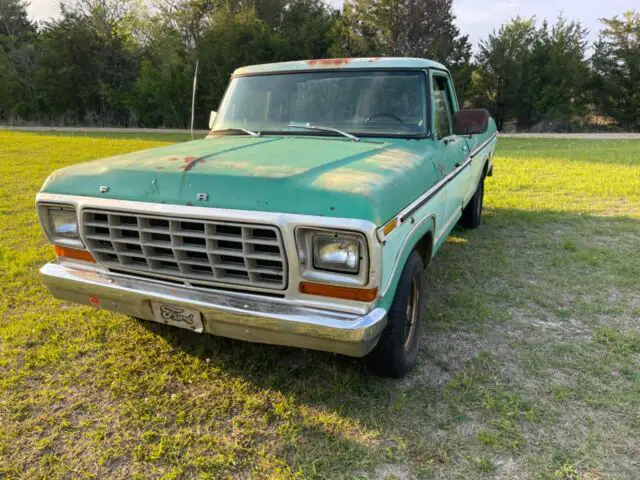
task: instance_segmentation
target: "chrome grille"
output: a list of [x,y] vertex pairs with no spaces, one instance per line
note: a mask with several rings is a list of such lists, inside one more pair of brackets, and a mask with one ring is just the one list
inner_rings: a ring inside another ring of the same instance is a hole
[[273,226],[155,216],[150,215],[94,210],[83,210],[83,234],[87,246],[97,260],[108,268],[132,270],[166,276],[202,281],[277,289],[286,288],[287,266],[280,230]]

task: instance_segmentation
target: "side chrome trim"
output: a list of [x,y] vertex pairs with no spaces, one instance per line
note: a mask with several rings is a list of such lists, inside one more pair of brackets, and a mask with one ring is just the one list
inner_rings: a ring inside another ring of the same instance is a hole
[[[468,156],[462,164],[437,182],[423,194],[398,213],[396,217],[401,225],[404,221],[414,213],[423,206],[467,167],[471,164],[472,159],[477,155],[497,137],[497,133],[494,133],[480,145],[475,148]],[[385,237],[383,234],[378,233],[378,237],[382,242]]]
[[[400,212],[397,216],[400,225],[401,224],[423,206],[467,167],[471,164],[473,158],[496,138],[497,134],[495,133],[486,140],[469,154],[465,162],[435,184],[426,192]],[[401,252],[405,249],[407,243],[417,229],[427,220],[431,218],[435,222],[435,215],[428,215],[420,221],[416,223],[406,236],[399,250],[399,254],[396,257],[386,284],[381,288],[380,299],[385,296],[398,267],[401,256]],[[442,236],[446,234],[450,228],[461,216],[461,209],[456,209],[454,212],[439,230],[434,241],[434,245],[440,242]],[[384,234],[380,234],[382,226],[378,230],[378,238],[385,238]]]
[[403,222],[423,206],[449,183],[455,179],[465,168],[471,164],[472,158],[470,155],[462,164],[440,180],[415,201],[403,210],[402,210],[398,216],[401,224]]
[[472,151],[469,156],[473,158],[476,155],[483,149],[492,141],[497,137],[497,133],[494,133],[486,140]]
[[404,221],[427,202],[458,175],[470,164],[473,158],[496,138],[497,134],[495,133],[472,151],[461,165],[440,180],[435,184],[426,192],[400,212],[398,215],[400,222]]
[[224,292],[206,292],[178,286],[146,281],[132,277],[65,264],[49,263],[41,268],[40,273],[42,280],[56,298],[93,306],[147,320],[157,321],[150,302],[179,306],[194,309],[201,313],[205,333],[255,342],[292,346],[327,351],[358,357],[366,354],[374,347],[386,324],[386,310],[378,307],[363,315],[349,314],[330,310],[297,306],[282,300],[243,295],[231,295]]

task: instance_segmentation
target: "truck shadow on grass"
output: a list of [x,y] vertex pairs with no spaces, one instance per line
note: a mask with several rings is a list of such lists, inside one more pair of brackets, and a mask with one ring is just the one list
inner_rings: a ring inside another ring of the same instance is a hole
[[483,227],[473,231],[455,230],[428,268],[427,307],[421,357],[415,370],[403,380],[373,378],[358,360],[325,353],[255,344],[194,334],[142,321],[144,326],[186,354],[201,358],[206,366],[247,383],[256,393],[273,392],[279,400],[273,404],[273,423],[289,432],[272,445],[290,464],[309,475],[316,471],[330,477],[368,471],[378,477],[388,467],[395,476],[464,476],[484,474],[511,476],[552,476],[563,468],[600,469],[631,477],[635,466],[632,447],[640,438],[640,418],[628,425],[628,411],[640,408],[637,382],[640,377],[640,295],[637,290],[640,262],[637,254],[640,222],[632,218],[496,209],[487,211]]

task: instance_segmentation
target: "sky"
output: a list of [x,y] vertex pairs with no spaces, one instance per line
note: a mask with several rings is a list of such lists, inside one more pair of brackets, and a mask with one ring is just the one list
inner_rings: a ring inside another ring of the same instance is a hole
[[[498,29],[501,24],[513,17],[519,15],[523,17],[535,16],[539,21],[545,18],[553,21],[561,13],[568,18],[580,21],[590,32],[588,39],[592,42],[597,38],[597,34],[600,28],[599,18],[613,16],[634,8],[639,9],[640,5],[639,0],[480,0],[454,0],[454,12],[457,18],[456,22],[461,32],[469,35],[472,44],[476,51],[479,40],[485,39],[494,29]],[[28,10],[32,19],[40,21],[59,16],[59,0],[31,0],[31,4]],[[328,0],[330,4],[337,6],[341,5],[343,0]]]

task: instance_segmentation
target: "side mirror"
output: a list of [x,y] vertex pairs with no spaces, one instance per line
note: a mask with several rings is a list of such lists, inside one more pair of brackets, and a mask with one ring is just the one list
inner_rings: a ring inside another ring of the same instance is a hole
[[453,134],[460,135],[481,134],[487,132],[490,115],[486,109],[468,109],[455,112],[453,122]]
[[209,121],[209,129],[210,131],[213,127],[214,123],[217,113],[216,111],[211,111]]

